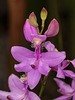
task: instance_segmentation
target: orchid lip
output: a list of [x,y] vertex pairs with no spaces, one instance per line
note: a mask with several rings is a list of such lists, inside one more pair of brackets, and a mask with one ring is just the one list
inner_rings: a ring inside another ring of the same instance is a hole
[[39,44],[40,43],[40,39],[38,38],[34,38],[34,43]]

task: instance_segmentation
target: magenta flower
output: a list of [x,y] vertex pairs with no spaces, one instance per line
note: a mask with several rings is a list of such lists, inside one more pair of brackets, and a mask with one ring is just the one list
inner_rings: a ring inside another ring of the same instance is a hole
[[[25,22],[23,30],[24,31],[24,35],[27,41],[32,42],[33,42],[33,36],[37,36],[38,34],[36,28],[32,26],[29,22],[29,20],[28,18]],[[45,38],[46,40],[46,37],[52,37],[58,34],[59,30],[59,25],[56,19],[53,19],[49,25],[48,29],[47,30],[44,34],[45,35],[39,35],[39,38],[41,36]]]
[[72,80],[72,82],[71,86],[60,80],[61,79],[54,78],[54,79],[56,82],[60,89],[58,91],[62,94],[64,95],[54,99],[55,100],[70,100],[72,97],[73,95],[73,100],[75,100],[75,80]]
[[65,60],[60,64],[58,66],[57,73],[57,77],[62,78],[66,79],[65,78],[65,76],[72,78],[75,78],[75,73],[70,70],[64,70],[64,68],[65,68],[71,63],[67,61],[69,60]]
[[34,47],[37,48],[35,47],[40,46],[41,43],[45,40],[46,40],[46,35],[38,35],[36,28],[32,26],[29,22],[29,19],[27,19],[24,26],[24,33],[26,40],[32,43],[33,43]]
[[60,52],[52,51],[53,52],[40,53],[41,43],[46,40],[46,35],[38,35],[37,32],[36,28],[30,25],[29,20],[27,19],[24,26],[24,33],[26,40],[32,43],[33,43],[35,50],[35,52],[33,52],[23,47],[17,46],[12,47],[11,52],[13,57],[19,62],[20,62],[20,64],[16,64],[15,66],[15,70],[19,72],[26,72],[27,76],[28,84],[31,89],[33,89],[38,83],[41,77],[41,73],[42,74],[47,76],[49,71],[52,69],[48,66],[55,66],[62,62],[65,58],[65,54],[64,54]]
[[11,92],[0,91],[0,100],[40,100],[40,99],[36,94],[32,92],[27,89],[27,85],[21,82],[20,79],[15,75],[13,74],[9,77],[8,84]]
[[44,34],[48,37],[52,37],[57,35],[59,31],[59,24],[56,19],[53,19],[50,23],[47,30]]
[[[57,75],[56,75],[58,78],[62,78],[65,79],[65,76],[72,78],[72,79],[75,78],[75,73],[72,71],[71,70],[67,70],[65,69],[66,67],[69,66],[70,62],[68,62],[68,60],[64,60],[62,63],[56,66],[51,66],[52,70],[56,71],[57,72]],[[65,70],[64,69],[65,69]]]
[[[72,78],[75,78],[75,73],[70,70],[63,70],[67,67],[67,65],[68,67],[71,62],[75,68],[75,59],[73,60],[69,61],[71,60],[63,60],[62,63],[58,64],[60,65],[54,66],[50,66],[50,68],[53,68],[51,69],[57,72],[57,75],[55,75],[59,78],[61,78],[65,79],[65,76]],[[51,42],[47,41],[46,43],[45,41],[45,48],[49,51],[55,51],[55,47]],[[64,53],[66,52],[61,52]]]
[[33,89],[38,83],[41,77],[41,73],[42,74],[47,76],[49,71],[50,71],[51,68],[48,66],[55,66],[62,62],[65,58],[65,54],[64,54],[60,52],[54,51],[42,53],[41,54],[39,48],[35,49],[35,52],[29,50],[23,47],[17,46],[13,46],[11,50],[12,56],[19,62],[21,63],[19,64],[15,64],[15,66],[14,66],[16,71],[21,72],[26,72],[27,76],[28,84],[31,89]]

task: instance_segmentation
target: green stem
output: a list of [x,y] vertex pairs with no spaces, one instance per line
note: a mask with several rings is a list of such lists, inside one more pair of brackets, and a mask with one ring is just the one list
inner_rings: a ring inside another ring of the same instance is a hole
[[39,97],[41,97],[45,86],[47,79],[48,76],[44,76],[44,78],[42,82],[42,85],[40,90]]
[[41,35],[44,29],[44,25],[45,21],[42,20],[42,28],[40,34]]
[[44,89],[44,86],[46,85],[42,84],[41,89],[39,95],[39,97],[41,97]]
[[39,30],[38,26],[36,28],[39,35]]

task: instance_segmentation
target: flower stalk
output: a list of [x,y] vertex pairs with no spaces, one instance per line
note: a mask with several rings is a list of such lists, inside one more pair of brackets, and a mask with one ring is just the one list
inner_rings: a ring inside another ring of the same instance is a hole
[[41,97],[44,90],[44,89],[47,79],[48,76],[44,76],[44,79],[42,81],[42,85],[39,93],[39,97]]
[[40,33],[41,35],[44,29],[44,25],[45,21],[43,19],[42,22],[42,27],[41,25],[42,28]]

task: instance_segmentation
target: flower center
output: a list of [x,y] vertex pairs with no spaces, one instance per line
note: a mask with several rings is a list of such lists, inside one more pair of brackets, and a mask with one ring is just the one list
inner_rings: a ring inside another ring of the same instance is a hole
[[34,38],[34,43],[35,45],[40,44],[40,39],[38,38]]
[[27,76],[28,75],[24,74],[20,77],[20,81],[23,83],[27,81]]

